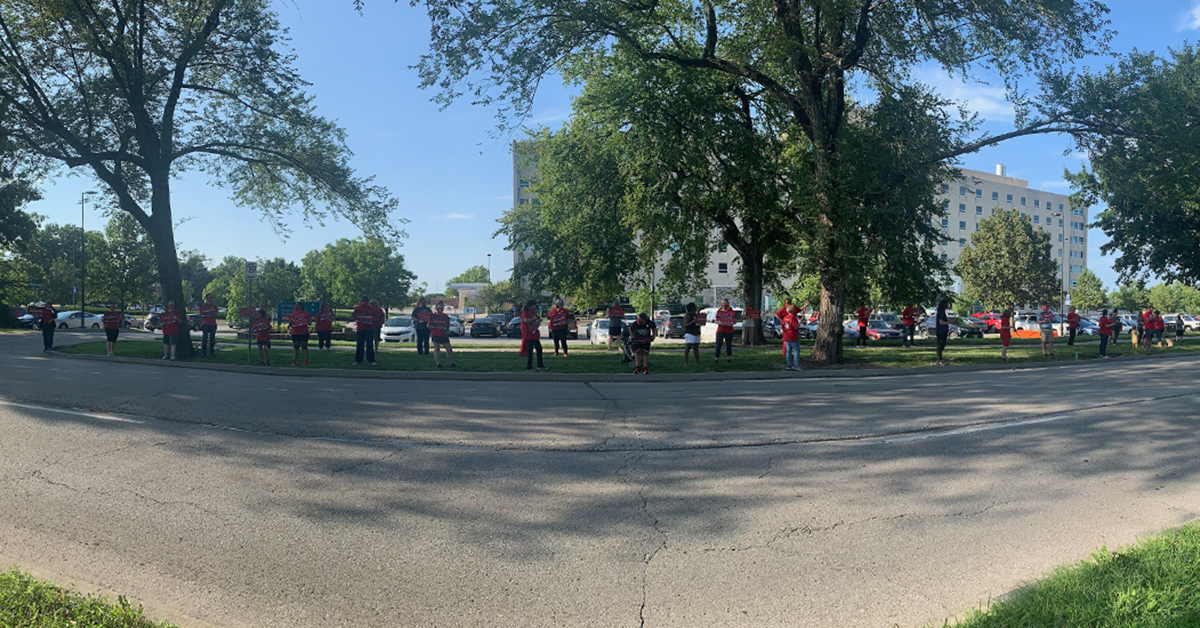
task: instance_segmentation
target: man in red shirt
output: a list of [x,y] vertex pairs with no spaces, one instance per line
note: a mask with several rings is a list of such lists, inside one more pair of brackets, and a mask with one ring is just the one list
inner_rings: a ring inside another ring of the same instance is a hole
[[202,347],[201,358],[210,355],[215,355],[215,334],[217,327],[217,321],[218,309],[214,302],[212,295],[206,295],[204,303],[202,303],[199,309],[199,313],[201,317]]
[[50,301],[46,301],[40,311],[40,325],[43,335],[44,351],[50,351],[53,347],[53,343],[54,335],[57,324],[57,312]]
[[1068,342],[1068,346],[1073,346],[1079,324],[1081,320],[1081,316],[1076,311],[1076,309],[1073,305],[1069,310],[1067,317],[1066,316],[1069,337]]
[[181,317],[179,313],[175,308],[174,301],[169,301],[164,311],[160,316],[161,330],[163,338],[164,350],[164,354],[161,359],[174,361],[176,358],[176,352],[180,330]]
[[548,328],[554,344],[555,357],[559,356],[559,349],[561,344],[562,354],[565,358],[568,355],[567,340],[570,313],[563,307],[563,302],[561,299],[555,301],[554,307],[549,311],[547,316],[548,322]]
[[790,370],[801,370],[799,363],[799,329],[800,323],[796,314],[797,309],[788,302],[784,315],[780,317],[781,325],[781,335],[785,351],[785,369]]
[[903,338],[903,347],[915,347],[915,333],[916,319],[918,312],[913,302],[909,302],[907,306],[902,312]]
[[857,311],[857,318],[859,335],[856,341],[856,346],[860,345],[866,348],[868,339],[867,332],[869,325],[869,318],[870,314],[873,310],[865,306],[865,304],[861,304]]
[[107,311],[103,314],[102,319],[106,336],[106,343],[107,355],[111,357],[114,353],[115,344],[118,338],[123,317],[122,313],[115,310],[115,304],[110,303]]
[[430,338],[433,348],[435,367],[440,369],[440,355],[442,347],[445,347],[447,358],[450,368],[455,366],[452,356],[452,350],[448,333],[450,326],[450,316],[444,313],[444,303],[440,301],[435,305],[434,311],[427,316]]
[[1144,345],[1147,350],[1149,349],[1155,335],[1155,331],[1154,312],[1152,308],[1148,308],[1145,312],[1142,313]]
[[356,351],[354,365],[362,365],[365,349],[367,361],[370,365],[375,366],[374,340],[376,333],[375,323],[376,317],[375,309],[368,302],[365,296],[360,300],[360,304],[353,309],[352,317],[356,324]]
[[714,316],[717,325],[716,336],[716,349],[714,362],[719,362],[722,344],[725,344],[727,363],[731,363],[732,343],[735,332],[735,325],[737,321],[737,315],[730,305],[728,299],[722,299],[721,307],[717,311]]
[[301,350],[304,354],[304,365],[308,366],[308,360],[310,333],[309,325],[313,316],[304,310],[300,302],[296,302],[292,312],[288,317],[291,338],[293,346],[293,355],[292,366],[295,366]]
[[537,355],[537,370],[549,370],[543,363],[543,352],[540,340],[540,329],[541,319],[537,312],[536,302],[532,299],[527,301],[524,308],[520,314],[521,320],[522,351],[527,358],[527,371],[533,372],[533,357],[535,350]]
[[255,337],[260,359],[258,365],[270,366],[270,337],[272,325],[264,307],[257,310],[257,317],[251,322],[250,329],[251,333],[255,334]]
[[1108,315],[1108,310],[1104,309],[1098,322],[1100,341],[1100,357],[1107,359],[1107,347],[1112,331],[1112,321]]
[[335,314],[327,301],[323,301],[321,307],[316,316],[316,323],[315,330],[318,336],[318,350],[331,349],[331,339]]

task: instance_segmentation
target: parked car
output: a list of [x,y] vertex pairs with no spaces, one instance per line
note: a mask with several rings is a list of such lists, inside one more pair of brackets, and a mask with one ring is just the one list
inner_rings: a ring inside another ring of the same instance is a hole
[[412,342],[415,338],[415,331],[411,317],[403,316],[389,318],[380,329],[381,335],[381,339],[385,342]]
[[1077,335],[1095,336],[1099,336],[1099,328],[1096,323],[1087,318],[1081,318],[1078,327]]
[[[866,329],[867,336],[869,340],[899,340],[902,336],[901,332],[891,327],[887,322],[880,320],[870,320]],[[853,324],[857,333],[857,323],[856,319]]]
[[472,322],[470,329],[470,337],[475,338],[483,336],[489,336],[495,338],[500,336],[504,333],[502,329],[504,326],[504,315],[496,315],[477,318]]
[[[916,326],[916,335],[922,338],[931,338],[936,336],[936,315],[927,318]],[[948,335],[949,338],[961,338],[962,330],[952,322],[949,324]]]
[[659,334],[664,338],[683,338],[685,334],[684,327],[684,316],[672,315],[665,319],[663,323],[659,325]]
[[462,320],[456,315],[449,315],[450,321],[450,326],[447,333],[450,336],[462,337],[465,333],[465,326]]
[[1000,313],[994,312],[989,312],[985,313],[979,313],[972,316],[972,319],[978,324],[982,325],[987,333],[998,333],[1001,326],[1001,317]]
[[154,313],[150,313],[145,318],[142,325],[145,330],[154,331],[161,329],[161,325],[159,315]]
[[578,325],[576,317],[574,314],[568,314],[568,337],[571,339],[578,339],[579,335],[578,329]]
[[984,324],[968,318],[956,317],[950,320],[952,325],[958,327],[959,331],[958,338],[984,338],[984,332],[987,328]]
[[1184,323],[1185,331],[1200,331],[1200,320],[1188,314],[1183,314],[1182,316]]
[[188,324],[191,331],[199,331],[201,327],[202,317],[197,313],[193,313],[187,315]]
[[609,320],[606,318],[593,319],[589,327],[588,335],[591,345],[607,345],[609,333]]
[[881,321],[887,325],[890,328],[897,331],[902,331],[903,325],[903,320],[900,315],[893,313],[883,313],[881,314],[871,314],[869,320],[872,321]]
[[68,311],[59,313],[56,322],[57,329],[80,328],[80,324],[81,316],[85,316],[83,327],[94,329],[101,329],[103,325],[103,320],[101,316],[90,313],[86,313],[78,311]]
[[508,321],[506,329],[506,336],[510,338],[521,338],[521,317],[515,316]]

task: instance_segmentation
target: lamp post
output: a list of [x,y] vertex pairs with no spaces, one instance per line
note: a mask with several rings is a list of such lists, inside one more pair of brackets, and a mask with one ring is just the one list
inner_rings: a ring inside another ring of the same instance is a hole
[[1065,333],[1064,327],[1065,321],[1065,294],[1066,290],[1065,285],[1068,277],[1069,269],[1069,246],[1066,237],[1066,227],[1065,212],[1054,212],[1051,217],[1058,217],[1061,224],[1061,235],[1063,245],[1060,266],[1060,270],[1062,277],[1060,281],[1060,336]]
[[85,291],[86,275],[86,243],[85,216],[85,205],[86,197],[97,194],[95,191],[86,191],[81,193],[81,261],[80,270],[81,274],[80,285],[80,304],[81,308],[80,313],[81,328],[86,328],[86,295]]
[[487,283],[489,284],[491,283],[490,272],[490,265],[492,254],[488,253],[487,256],[488,269],[487,274]]

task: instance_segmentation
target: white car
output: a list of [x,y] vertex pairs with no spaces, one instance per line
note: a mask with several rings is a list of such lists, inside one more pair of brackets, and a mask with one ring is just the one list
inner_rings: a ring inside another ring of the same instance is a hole
[[385,342],[412,342],[415,338],[415,331],[412,318],[407,316],[397,316],[387,320],[381,328],[381,339]]
[[465,326],[461,319],[460,319],[455,315],[449,315],[450,322],[450,326],[448,330],[448,335],[460,337],[465,334]]
[[1200,319],[1197,319],[1187,314],[1170,314],[1163,317],[1165,322],[1174,325],[1177,316],[1181,316],[1183,320],[1185,331],[1200,331]]
[[[704,342],[715,342],[717,326],[715,316],[719,308],[705,308],[702,312],[705,316],[705,323],[701,329],[701,340]],[[743,328],[743,321],[744,309],[735,307],[733,310],[735,312],[737,321],[734,326],[735,334],[740,335]]]
[[594,319],[589,326],[587,333],[592,345],[607,345],[609,336],[609,319],[604,318],[600,319]]
[[[78,311],[60,312],[56,320],[56,325],[58,329],[80,328],[80,319],[85,313]],[[86,313],[86,317],[83,327],[94,329],[101,329],[103,326],[103,320],[102,316],[90,313]]]

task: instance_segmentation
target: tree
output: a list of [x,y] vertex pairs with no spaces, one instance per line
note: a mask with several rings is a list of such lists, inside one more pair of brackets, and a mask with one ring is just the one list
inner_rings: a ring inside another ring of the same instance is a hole
[[470,268],[449,280],[446,284],[445,294],[450,297],[454,297],[458,296],[458,290],[449,287],[453,283],[471,283],[486,284],[489,280],[488,276],[489,272],[485,266],[479,265]]
[[[115,0],[103,3],[11,0],[0,6],[0,103],[5,104],[3,123],[18,153],[47,173],[80,167],[98,180],[112,204],[133,216],[148,233],[155,249],[158,277],[164,300],[185,303],[174,235],[171,195],[172,178],[195,168],[207,173],[217,185],[228,186],[236,202],[260,209],[277,230],[285,231],[284,217],[296,206],[307,221],[320,223],[331,215],[347,219],[369,233],[398,238],[390,212],[397,204],[387,191],[355,176],[342,129],[315,114],[311,97],[304,93],[284,31],[266,0]],[[190,342],[181,342],[180,357],[191,355]]]
[[1094,222],[1111,239],[1100,248],[1103,254],[1118,252],[1113,266],[1123,280],[1157,277],[1194,283],[1200,282],[1200,124],[1200,51],[1187,44],[1164,59],[1152,53],[1133,53],[1102,73],[1060,79],[1057,84],[1063,103],[1092,119],[1091,125],[1099,131],[1077,135],[1077,145],[1089,155],[1090,167],[1067,176],[1077,189],[1072,203],[1084,207],[1100,203],[1107,205]]
[[1110,303],[1113,308],[1124,311],[1139,311],[1150,304],[1149,292],[1145,287],[1144,281],[1125,282],[1118,285],[1117,289],[1110,294]]
[[192,250],[185,250],[180,253],[180,270],[183,281],[190,282],[192,291],[185,291],[185,297],[190,302],[198,303],[203,301],[205,289],[212,279],[211,271],[207,268],[208,259],[198,251]]
[[1149,289],[1148,296],[1150,305],[1164,314],[1172,313],[1197,311],[1200,306],[1200,290],[1178,282],[1171,282],[1157,284]]
[[245,275],[245,267],[247,260],[236,256],[227,256],[211,271],[212,277],[205,292],[212,295],[216,304],[232,311],[240,310],[240,308],[249,306],[248,284]]
[[[664,0],[652,2],[579,2],[575,0],[496,0],[464,6],[461,0],[418,0],[427,7],[431,23],[431,50],[418,65],[423,86],[438,88],[437,101],[446,104],[464,96],[480,104],[497,104],[502,131],[529,113],[540,79],[575,62],[625,48],[647,63],[667,63],[716,75],[739,85],[755,107],[777,112],[771,122],[810,166],[812,211],[791,217],[808,228],[803,249],[819,277],[821,319],[812,357],[820,363],[839,360],[838,342],[847,289],[861,267],[864,248],[856,242],[861,212],[873,199],[842,183],[845,167],[869,158],[878,145],[849,143],[852,104],[847,93],[848,86],[860,85],[882,95],[904,94],[916,87],[912,69],[930,64],[967,78],[982,65],[1000,70],[1020,108],[1017,131],[958,144],[934,159],[941,162],[1017,135],[1073,130],[1068,118],[1058,110],[1032,122],[1017,84],[1027,70],[1040,74],[1105,46],[1105,6],[1093,0],[1066,2],[1047,0],[978,3],[966,0],[879,2],[875,0]],[[918,232],[902,229],[881,235],[902,243],[918,240]]]
[[404,258],[380,238],[354,239],[340,239],[321,250],[312,251],[304,257],[302,273],[305,285],[311,288],[317,298],[330,301],[339,306],[350,306],[358,303],[361,297],[377,299],[383,308],[402,308],[408,303],[408,294],[415,276],[404,267]]
[[498,282],[491,283],[480,290],[477,296],[480,303],[484,305],[488,312],[495,312],[504,310],[506,306],[518,303],[524,300],[526,294],[510,280],[506,280]]
[[1073,305],[1081,310],[1090,311],[1100,310],[1108,305],[1108,295],[1100,279],[1089,269],[1085,269],[1076,280],[1076,285],[1071,291],[1071,300]]
[[295,263],[279,258],[258,261],[258,274],[253,283],[253,300],[255,304],[266,304],[270,307],[282,302],[294,301],[300,293],[302,284],[301,269]]
[[89,277],[94,277],[92,290],[117,303],[120,309],[133,302],[142,302],[153,297],[155,266],[154,249],[148,235],[132,216],[123,212],[117,212],[110,218],[105,228],[106,246],[104,257],[90,257],[89,262]]
[[956,268],[957,274],[962,278],[967,296],[982,303],[986,309],[999,309],[1007,306],[1057,302],[1060,290],[1056,273],[1056,265],[1050,257],[1050,235],[1040,228],[1035,231],[1028,220],[1021,217],[1017,210],[998,212],[980,222],[978,231],[973,235],[970,243],[961,253]]

